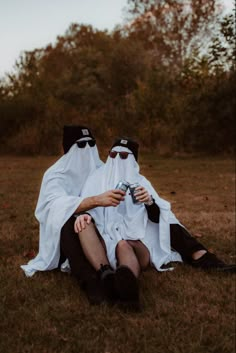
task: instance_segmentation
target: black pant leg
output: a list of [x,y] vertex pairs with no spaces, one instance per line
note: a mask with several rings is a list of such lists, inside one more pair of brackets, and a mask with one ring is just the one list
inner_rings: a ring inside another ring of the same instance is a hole
[[170,231],[171,247],[180,254],[184,262],[186,262],[191,263],[192,259],[192,254],[197,251],[200,250],[207,250],[206,248],[193,237],[190,235],[186,229],[178,224],[170,224]]
[[81,287],[85,289],[91,281],[97,281],[97,275],[96,271],[89,262],[85,256],[77,233],[74,232],[74,225],[75,219],[73,215],[65,224],[62,228],[61,233],[60,245],[61,247],[61,258],[68,258],[71,269],[71,273],[76,277]]

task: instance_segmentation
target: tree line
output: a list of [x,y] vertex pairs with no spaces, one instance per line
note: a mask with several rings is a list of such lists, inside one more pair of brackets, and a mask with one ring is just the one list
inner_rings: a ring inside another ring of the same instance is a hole
[[220,9],[220,2],[216,0],[191,0],[187,1],[175,0],[127,0],[126,21],[111,32],[98,30],[89,25],[72,23],[63,36],[58,36],[55,44],[23,53],[17,61],[14,70],[0,80],[0,147],[2,153],[51,154],[60,153],[62,128],[64,124],[87,124],[94,132],[101,146],[109,146],[114,136],[126,135],[138,139],[143,146],[161,153],[185,152],[196,153],[233,153],[235,136],[234,127],[235,101],[235,44],[234,13],[222,16]]

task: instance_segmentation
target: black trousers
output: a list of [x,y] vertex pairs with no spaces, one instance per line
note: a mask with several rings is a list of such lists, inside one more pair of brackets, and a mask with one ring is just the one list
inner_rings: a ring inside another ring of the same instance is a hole
[[191,263],[192,259],[192,254],[197,251],[200,250],[207,250],[206,248],[193,237],[191,236],[185,228],[177,224],[170,224],[170,232],[171,248],[176,251],[180,254],[184,262],[189,263]]
[[[72,274],[76,277],[81,287],[85,289],[91,281],[97,281],[97,274],[94,268],[90,264],[84,254],[79,239],[78,234],[74,232],[74,225],[75,219],[73,215],[64,225],[61,231],[61,238],[60,242],[61,248],[61,255],[60,264],[67,258],[68,258],[70,265]],[[186,229],[181,226],[177,224],[170,224],[170,230],[171,246],[173,250],[177,251],[182,257],[183,261],[187,263],[191,263],[192,259],[192,254],[199,250],[207,250],[206,248],[188,233]]]

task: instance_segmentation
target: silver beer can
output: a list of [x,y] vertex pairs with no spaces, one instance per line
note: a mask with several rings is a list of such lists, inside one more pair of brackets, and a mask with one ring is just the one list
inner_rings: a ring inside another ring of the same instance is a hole
[[125,181],[119,181],[115,188],[115,189],[119,189],[125,192],[127,191],[129,187],[129,183]]
[[136,204],[140,204],[142,203],[138,201],[135,196],[135,189],[139,186],[141,185],[138,183],[134,183],[129,185],[130,192],[132,199],[133,203]]

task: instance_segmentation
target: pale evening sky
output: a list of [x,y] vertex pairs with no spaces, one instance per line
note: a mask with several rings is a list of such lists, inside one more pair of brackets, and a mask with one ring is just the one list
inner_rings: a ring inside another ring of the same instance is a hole
[[[32,50],[36,48],[44,47],[50,43],[54,43],[58,35],[62,35],[72,22],[90,24],[95,28],[112,30],[118,24],[122,23],[123,17],[123,10],[127,3],[127,0],[0,0],[0,77],[6,73],[11,71],[21,52],[25,50]],[[233,8],[233,0],[223,0],[228,10]]]

